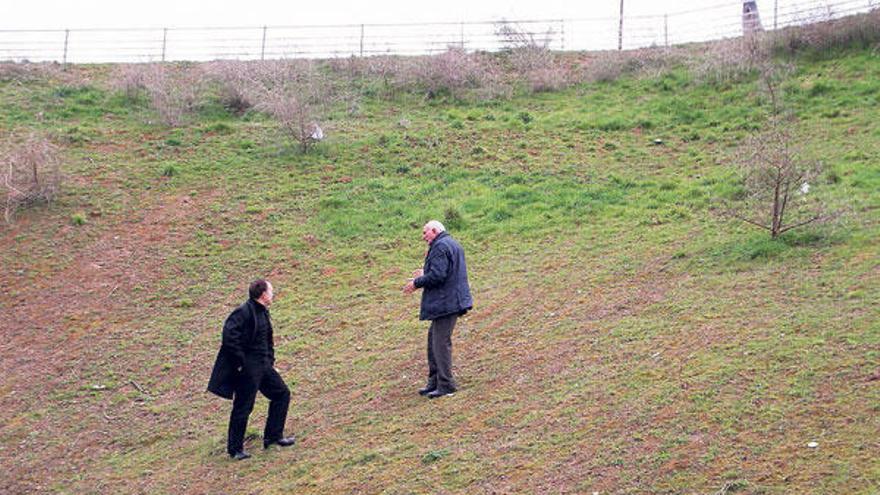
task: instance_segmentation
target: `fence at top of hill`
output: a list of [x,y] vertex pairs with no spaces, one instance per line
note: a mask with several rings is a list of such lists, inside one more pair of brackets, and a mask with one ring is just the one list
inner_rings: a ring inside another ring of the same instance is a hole
[[737,37],[749,29],[775,30],[829,20],[870,11],[880,6],[879,0],[776,0],[763,4],[756,15],[743,13],[751,2],[724,2],[658,15],[629,15],[621,8],[622,14],[616,17],[462,22],[230,27],[131,28],[108,29],[0,30],[0,61],[16,61],[76,63],[184,61],[232,59],[322,58],[383,55],[419,55],[440,52],[456,47],[471,51],[498,51],[524,41],[548,47],[553,50],[607,50],[679,45],[685,43]]

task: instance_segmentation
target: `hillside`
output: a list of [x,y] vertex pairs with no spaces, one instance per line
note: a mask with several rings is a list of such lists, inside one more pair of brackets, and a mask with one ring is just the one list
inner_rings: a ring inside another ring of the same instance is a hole
[[[822,160],[827,168],[814,193],[848,204],[853,213],[843,224],[808,226],[771,241],[767,233],[711,214],[714,199],[736,197],[731,166],[738,146],[767,122],[764,100],[754,75],[712,85],[683,68],[504,99],[473,102],[408,95],[364,97],[357,112],[337,111],[327,123],[327,139],[305,154],[279,139],[274,121],[257,111],[236,115],[210,99],[191,120],[176,128],[164,126],[144,99],[130,101],[109,87],[113,66],[85,66],[33,78],[0,80],[0,132],[46,131],[63,150],[64,189],[55,203],[23,209],[0,232],[0,361],[5,371],[0,378],[0,491],[7,493],[828,493],[880,493],[880,159],[880,60],[875,49],[855,49],[830,56],[796,58],[796,70],[781,84],[806,156]],[[278,290],[273,312],[279,369],[293,390],[287,429],[299,437],[293,450],[263,452],[259,447],[267,401],[258,399],[250,424],[252,460],[233,464],[224,453],[229,403],[204,392],[224,319],[256,276],[267,276]],[[455,367],[462,391],[453,397],[429,402],[414,393],[423,384],[425,324],[417,321],[418,300],[399,291],[424,254],[420,226],[433,217],[445,222],[467,252],[475,308],[454,330]]]

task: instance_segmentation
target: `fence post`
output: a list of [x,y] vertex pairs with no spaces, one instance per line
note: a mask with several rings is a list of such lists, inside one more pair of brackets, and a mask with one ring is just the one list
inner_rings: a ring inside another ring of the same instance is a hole
[[668,33],[668,14],[664,14],[664,40],[665,48],[667,49],[669,48]]
[[361,24],[360,35],[360,57],[363,58],[364,54],[364,33],[365,29],[364,24]]
[[463,20],[460,24],[460,45],[462,50],[464,50],[465,46],[464,37],[464,24]]
[[66,28],[65,32],[64,47],[63,51],[62,68],[66,70],[66,68],[68,49],[69,34],[70,30]]
[[777,31],[778,13],[778,0],[774,0],[774,16],[773,29]]
[[267,27],[265,24],[262,30],[262,34],[261,51],[261,55],[260,60],[264,60],[265,55],[266,37],[267,31]]
[[167,33],[168,29],[167,28],[163,28],[163,36],[162,47],[161,62],[165,63],[166,55],[167,37]]
[[624,19],[623,20],[624,7],[624,0],[620,0],[620,10],[619,21],[618,44],[618,50],[620,51],[622,50],[623,32],[623,25]]
[[565,52],[565,20],[561,18],[560,22],[561,28],[561,50]]

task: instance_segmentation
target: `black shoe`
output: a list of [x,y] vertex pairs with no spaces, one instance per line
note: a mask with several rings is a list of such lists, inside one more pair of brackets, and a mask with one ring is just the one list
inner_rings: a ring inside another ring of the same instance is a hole
[[419,395],[424,396],[425,396],[436,390],[436,387],[435,387],[425,386],[427,387],[418,390]]
[[455,394],[455,390],[445,390],[437,389],[427,393],[427,398],[432,399],[439,398],[445,396],[451,396]]
[[264,441],[264,449],[268,449],[271,445],[278,445],[282,447],[287,447],[291,446],[295,444],[295,437],[292,435],[288,437],[283,437],[275,440],[269,441]]
[[250,454],[243,450],[230,454],[231,458],[238,461],[250,458],[251,456]]

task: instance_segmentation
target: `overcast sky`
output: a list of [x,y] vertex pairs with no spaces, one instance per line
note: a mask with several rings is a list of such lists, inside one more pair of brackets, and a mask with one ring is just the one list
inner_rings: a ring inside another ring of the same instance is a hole
[[[272,25],[331,24],[442,21],[472,21],[497,20],[501,18],[526,19],[615,17],[619,10],[619,0],[543,0],[539,1],[463,0],[422,1],[400,0],[301,0],[281,1],[259,0],[161,0],[139,1],[114,0],[1,0],[0,5],[0,29],[40,28],[147,27],[253,26]],[[719,5],[730,5],[732,13],[739,12],[742,2],[738,0],[678,0],[667,2],[659,0],[625,0],[625,12],[629,15],[647,15]]]

